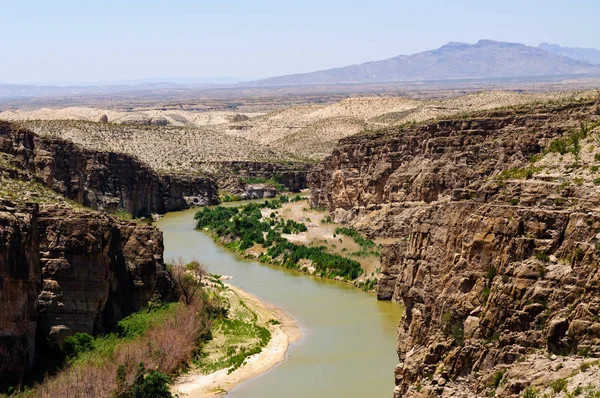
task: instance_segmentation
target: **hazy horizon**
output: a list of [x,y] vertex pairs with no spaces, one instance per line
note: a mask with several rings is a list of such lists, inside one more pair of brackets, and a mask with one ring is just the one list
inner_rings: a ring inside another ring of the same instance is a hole
[[525,4],[515,0],[506,1],[499,5],[468,1],[455,2],[450,5],[438,0],[422,4],[402,4],[388,0],[368,3],[336,0],[326,3],[310,0],[301,4],[282,4],[271,0],[248,3],[237,0],[222,2],[180,0],[168,3],[135,0],[125,3],[112,0],[97,5],[71,1],[50,2],[34,1],[5,4],[3,12],[5,17],[0,32],[6,39],[0,43],[2,53],[8,61],[0,64],[0,84],[111,84],[127,82],[167,82],[196,80],[201,83],[219,80],[226,83],[320,70],[416,53],[437,48],[451,41],[473,43],[483,39],[521,43],[534,46],[544,42],[571,47],[600,48],[600,39],[595,33],[595,17],[600,11],[600,4],[588,0],[580,1],[576,8],[559,1],[530,1]]

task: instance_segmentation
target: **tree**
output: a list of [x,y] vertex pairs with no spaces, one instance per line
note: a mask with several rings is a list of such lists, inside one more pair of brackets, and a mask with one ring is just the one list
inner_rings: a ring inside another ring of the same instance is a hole
[[195,260],[183,266],[180,262],[172,267],[172,274],[177,287],[183,301],[186,305],[191,305],[195,295],[200,289],[202,285],[202,278],[206,273],[201,264]]

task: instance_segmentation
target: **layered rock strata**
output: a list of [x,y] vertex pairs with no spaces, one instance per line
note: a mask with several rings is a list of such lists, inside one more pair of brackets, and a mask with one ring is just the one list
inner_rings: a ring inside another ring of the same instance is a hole
[[246,182],[249,180],[273,180],[279,183],[291,192],[298,192],[307,187],[307,174],[311,165],[304,163],[263,162],[241,161],[223,161],[219,162],[205,162],[198,165],[201,169],[206,170],[216,176],[218,180],[219,189],[237,195],[244,195],[250,197],[256,197],[259,193],[252,193],[252,186],[257,184]]
[[0,344],[0,389],[4,382],[18,378],[33,365],[35,354],[35,338],[37,323],[37,300],[41,285],[41,273],[39,257],[39,234],[37,224],[37,206],[33,205],[23,207],[19,207],[12,203],[5,201],[0,204]]
[[100,152],[83,149],[68,141],[62,139],[42,137],[23,129],[19,129],[5,122],[0,122],[0,151],[14,156],[20,168],[28,170],[49,187],[68,198],[89,207],[111,211],[121,209],[130,213],[135,217],[176,210],[192,206],[218,203],[217,187],[215,181],[207,177],[160,175],[130,155],[107,152]]
[[[600,213],[600,190],[596,186],[600,156],[594,155],[598,131],[587,128],[597,122],[591,101],[536,105],[479,114],[408,128],[398,128],[342,139],[335,152],[309,174],[312,205],[328,207],[337,221],[347,222],[372,236],[396,238],[396,242],[382,249],[382,271],[385,276],[378,284],[378,298],[401,301],[407,309],[398,329],[398,352],[400,363],[396,369],[395,397],[428,396],[518,396],[529,386],[552,378],[533,361],[528,372],[516,372],[517,364],[532,356],[561,355],[600,357]],[[543,169],[552,163],[565,163],[560,175]],[[547,153],[552,160],[535,163]]]

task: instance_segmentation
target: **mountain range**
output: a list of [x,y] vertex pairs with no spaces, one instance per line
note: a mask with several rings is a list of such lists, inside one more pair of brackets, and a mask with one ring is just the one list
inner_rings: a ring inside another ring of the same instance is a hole
[[577,60],[584,61],[588,62],[592,64],[600,65],[600,51],[594,48],[563,47],[559,45],[546,43],[542,43],[537,47],[543,50],[559,55],[565,56]]
[[481,40],[474,44],[451,42],[437,49],[409,55],[401,55],[384,60],[313,72],[275,77],[254,82],[254,84],[261,86],[312,85],[384,83],[394,82],[442,80],[555,76],[560,75],[600,75],[600,65],[594,64],[600,54],[597,50],[569,48],[545,44],[535,47],[519,44],[488,40]]

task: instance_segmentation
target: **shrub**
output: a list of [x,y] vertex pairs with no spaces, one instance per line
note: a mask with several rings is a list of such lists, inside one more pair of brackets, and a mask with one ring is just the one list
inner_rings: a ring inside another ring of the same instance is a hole
[[537,398],[538,396],[538,391],[536,388],[532,387],[527,387],[529,388],[526,388],[522,397],[523,398]]
[[459,319],[452,324],[450,331],[450,334],[455,341],[460,345],[463,345],[464,341],[464,329],[463,324]]
[[565,390],[568,383],[569,382],[565,379],[559,379],[552,381],[549,385],[552,390],[555,394],[557,394]]
[[200,291],[202,284],[202,279],[206,272],[201,265],[196,261],[192,261],[184,266],[180,264],[171,265],[171,274],[181,298],[186,305],[190,305],[194,299],[196,294]]
[[62,350],[68,358],[72,358],[84,352],[91,350],[93,347],[93,342],[94,338],[90,335],[86,333],[77,333],[72,336],[66,338],[63,343],[61,347]]
[[573,258],[575,261],[579,261],[583,260],[585,253],[583,249],[579,247],[577,247],[574,252],[573,257]]
[[169,379],[165,374],[154,370],[145,375],[144,363],[140,363],[138,373],[135,382],[130,391],[129,396],[131,398],[171,398],[172,396],[167,386]]
[[489,267],[486,274],[487,278],[489,281],[493,281],[493,280],[497,274],[497,271],[495,267]]
[[341,227],[337,227],[334,233],[337,235],[339,234],[348,236],[352,238],[362,249],[367,249],[375,247],[376,245],[374,242],[364,237],[357,231],[353,229],[349,228]]
[[485,305],[487,302],[491,293],[491,289],[489,287],[485,287],[482,289],[481,296],[481,303]]
[[506,370],[498,370],[494,375],[491,380],[489,384],[489,386],[495,389],[500,385],[500,383],[504,377],[505,373],[506,375]]

